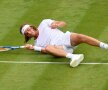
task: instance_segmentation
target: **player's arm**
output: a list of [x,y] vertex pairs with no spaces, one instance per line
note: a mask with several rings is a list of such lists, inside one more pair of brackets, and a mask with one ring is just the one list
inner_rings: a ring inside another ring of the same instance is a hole
[[53,29],[60,27],[64,27],[66,24],[66,22],[62,21],[55,21],[51,23],[50,27]]
[[47,53],[45,48],[36,46],[34,46],[30,44],[27,44],[26,43],[25,48],[31,50],[39,51],[43,53]]

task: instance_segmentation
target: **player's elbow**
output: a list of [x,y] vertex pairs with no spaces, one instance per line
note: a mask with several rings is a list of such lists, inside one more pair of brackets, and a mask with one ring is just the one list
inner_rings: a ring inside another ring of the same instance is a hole
[[58,27],[62,27],[66,26],[66,22],[62,21],[61,20],[58,24]]
[[62,21],[61,20],[62,25],[66,26],[64,25],[66,25],[66,22]]

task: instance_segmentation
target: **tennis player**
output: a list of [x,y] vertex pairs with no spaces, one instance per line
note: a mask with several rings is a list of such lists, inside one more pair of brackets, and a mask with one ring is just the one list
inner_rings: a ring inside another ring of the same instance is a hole
[[77,46],[82,43],[84,43],[94,46],[106,49],[108,49],[108,44],[102,42],[96,39],[89,36],[88,36],[81,34],[70,32],[68,31],[64,33],[65,32],[63,32],[59,29],[57,29],[63,27],[67,24],[63,21],[57,21],[49,19],[44,19],[37,28],[34,26],[27,24],[21,26],[20,29],[20,33],[24,35],[25,37],[25,42],[27,42],[32,38],[34,38],[34,45],[27,44],[26,47],[27,49],[31,49],[37,51],[41,51],[41,52],[50,54],[61,57],[65,57],[70,59],[70,65],[71,67],[75,67],[79,65],[82,60],[83,62],[84,56],[83,54],[73,54],[73,51],[76,47]]

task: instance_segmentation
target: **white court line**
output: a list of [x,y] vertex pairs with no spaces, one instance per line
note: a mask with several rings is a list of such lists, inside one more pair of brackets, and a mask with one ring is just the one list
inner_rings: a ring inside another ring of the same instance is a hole
[[[30,61],[32,62],[28,61],[0,61],[0,63],[5,63],[9,64],[7,63],[12,64],[69,64],[69,62],[36,62]],[[102,64],[106,65],[104,64],[108,65],[108,63],[79,63],[81,64],[94,65],[99,64],[97,65]]]

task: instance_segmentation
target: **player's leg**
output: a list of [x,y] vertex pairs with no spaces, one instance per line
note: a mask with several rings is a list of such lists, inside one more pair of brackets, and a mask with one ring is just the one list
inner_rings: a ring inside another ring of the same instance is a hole
[[74,46],[79,45],[81,43],[85,43],[93,46],[100,47],[106,49],[108,49],[108,44],[102,42],[92,37],[86,35],[74,33],[72,33],[71,36],[71,44]]
[[83,59],[84,59],[84,55],[82,54],[76,54],[68,53],[62,48],[64,47],[60,47],[49,45],[46,47],[46,52],[53,55],[61,57],[65,57],[71,59],[70,64],[70,66],[74,67],[78,66]]
[[60,46],[48,45],[45,49],[47,53],[49,53],[56,56],[62,57],[66,57],[67,53],[67,52],[64,51],[62,46]]

